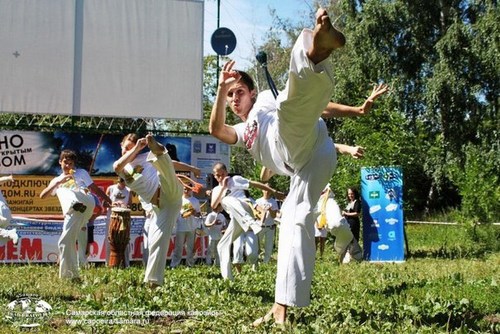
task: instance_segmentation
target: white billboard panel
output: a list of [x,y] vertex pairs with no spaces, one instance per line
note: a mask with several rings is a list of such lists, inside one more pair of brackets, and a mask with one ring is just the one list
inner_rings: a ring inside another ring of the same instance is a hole
[[68,115],[184,119],[202,119],[203,34],[203,1],[187,0],[0,0],[0,111],[13,112]]
[[73,102],[73,65],[75,1],[31,0],[0,0],[0,111],[7,112],[34,113],[71,114]]

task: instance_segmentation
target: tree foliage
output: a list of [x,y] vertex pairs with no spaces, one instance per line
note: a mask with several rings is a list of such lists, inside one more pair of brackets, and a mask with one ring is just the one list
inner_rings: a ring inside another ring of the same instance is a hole
[[[498,212],[498,207],[490,204],[500,202],[498,176],[498,145],[498,114],[500,74],[499,45],[499,30],[500,14],[496,1],[476,0],[424,0],[420,1],[402,0],[385,1],[375,0],[359,1],[332,2],[327,9],[347,38],[347,45],[330,56],[336,81],[332,100],[343,104],[360,105],[369,94],[373,83],[386,82],[391,86],[391,93],[376,102],[376,107],[369,116],[359,119],[328,119],[327,124],[332,137],[336,142],[367,147],[363,162],[340,156],[337,171],[331,180],[339,199],[343,198],[347,186],[359,186],[359,170],[361,166],[398,165],[403,167],[406,211],[411,217],[461,206],[463,212],[470,212],[481,205],[481,213],[473,216],[480,220],[489,221],[499,220],[491,213]],[[261,48],[268,54],[269,68],[279,89],[284,87],[291,45],[303,26],[312,27],[314,16],[312,12],[299,23],[283,19],[276,12],[273,26],[268,29],[267,40]],[[248,71],[256,76],[259,89],[267,89],[263,73],[255,61],[255,66]]]

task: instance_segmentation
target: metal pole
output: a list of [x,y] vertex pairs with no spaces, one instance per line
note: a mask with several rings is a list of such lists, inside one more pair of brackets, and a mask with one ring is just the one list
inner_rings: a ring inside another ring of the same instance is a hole
[[[216,72],[216,87],[215,91],[217,92],[218,83],[219,77],[219,66],[220,68],[219,61],[220,57],[218,53],[217,55]],[[217,29],[221,28],[220,27],[220,0],[217,0]]]

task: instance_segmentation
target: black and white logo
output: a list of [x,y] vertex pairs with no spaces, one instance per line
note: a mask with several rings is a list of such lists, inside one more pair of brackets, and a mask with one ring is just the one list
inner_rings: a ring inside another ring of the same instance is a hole
[[7,304],[7,308],[5,318],[16,326],[27,328],[38,327],[49,318],[52,308],[50,304],[35,295],[21,295],[14,300]]

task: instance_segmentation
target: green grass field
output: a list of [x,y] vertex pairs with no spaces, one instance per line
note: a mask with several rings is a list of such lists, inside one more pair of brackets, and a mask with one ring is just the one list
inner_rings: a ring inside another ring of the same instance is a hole
[[142,284],[143,270],[141,264],[125,270],[113,270],[100,265],[82,271],[83,282],[79,284],[58,280],[56,265],[0,265],[0,333],[26,332],[19,325],[29,321],[10,312],[7,305],[21,296],[28,296],[45,301],[53,307],[47,318],[37,319],[40,326],[31,331],[46,333],[241,333],[249,332],[265,333],[494,333],[500,331],[500,254],[497,246],[500,227],[489,228],[478,241],[474,241],[475,235],[461,226],[409,225],[407,229],[410,255],[404,263],[371,263],[367,262],[338,265],[329,239],[325,257],[317,262],[313,285],[311,306],[304,308],[290,308],[289,321],[285,326],[266,325],[254,330],[250,325],[254,319],[265,314],[273,302],[274,288],[275,262],[260,266],[258,272],[253,272],[248,265],[232,282],[220,280],[218,268],[199,265],[192,268],[181,267],[166,272],[166,284],[153,292]]

